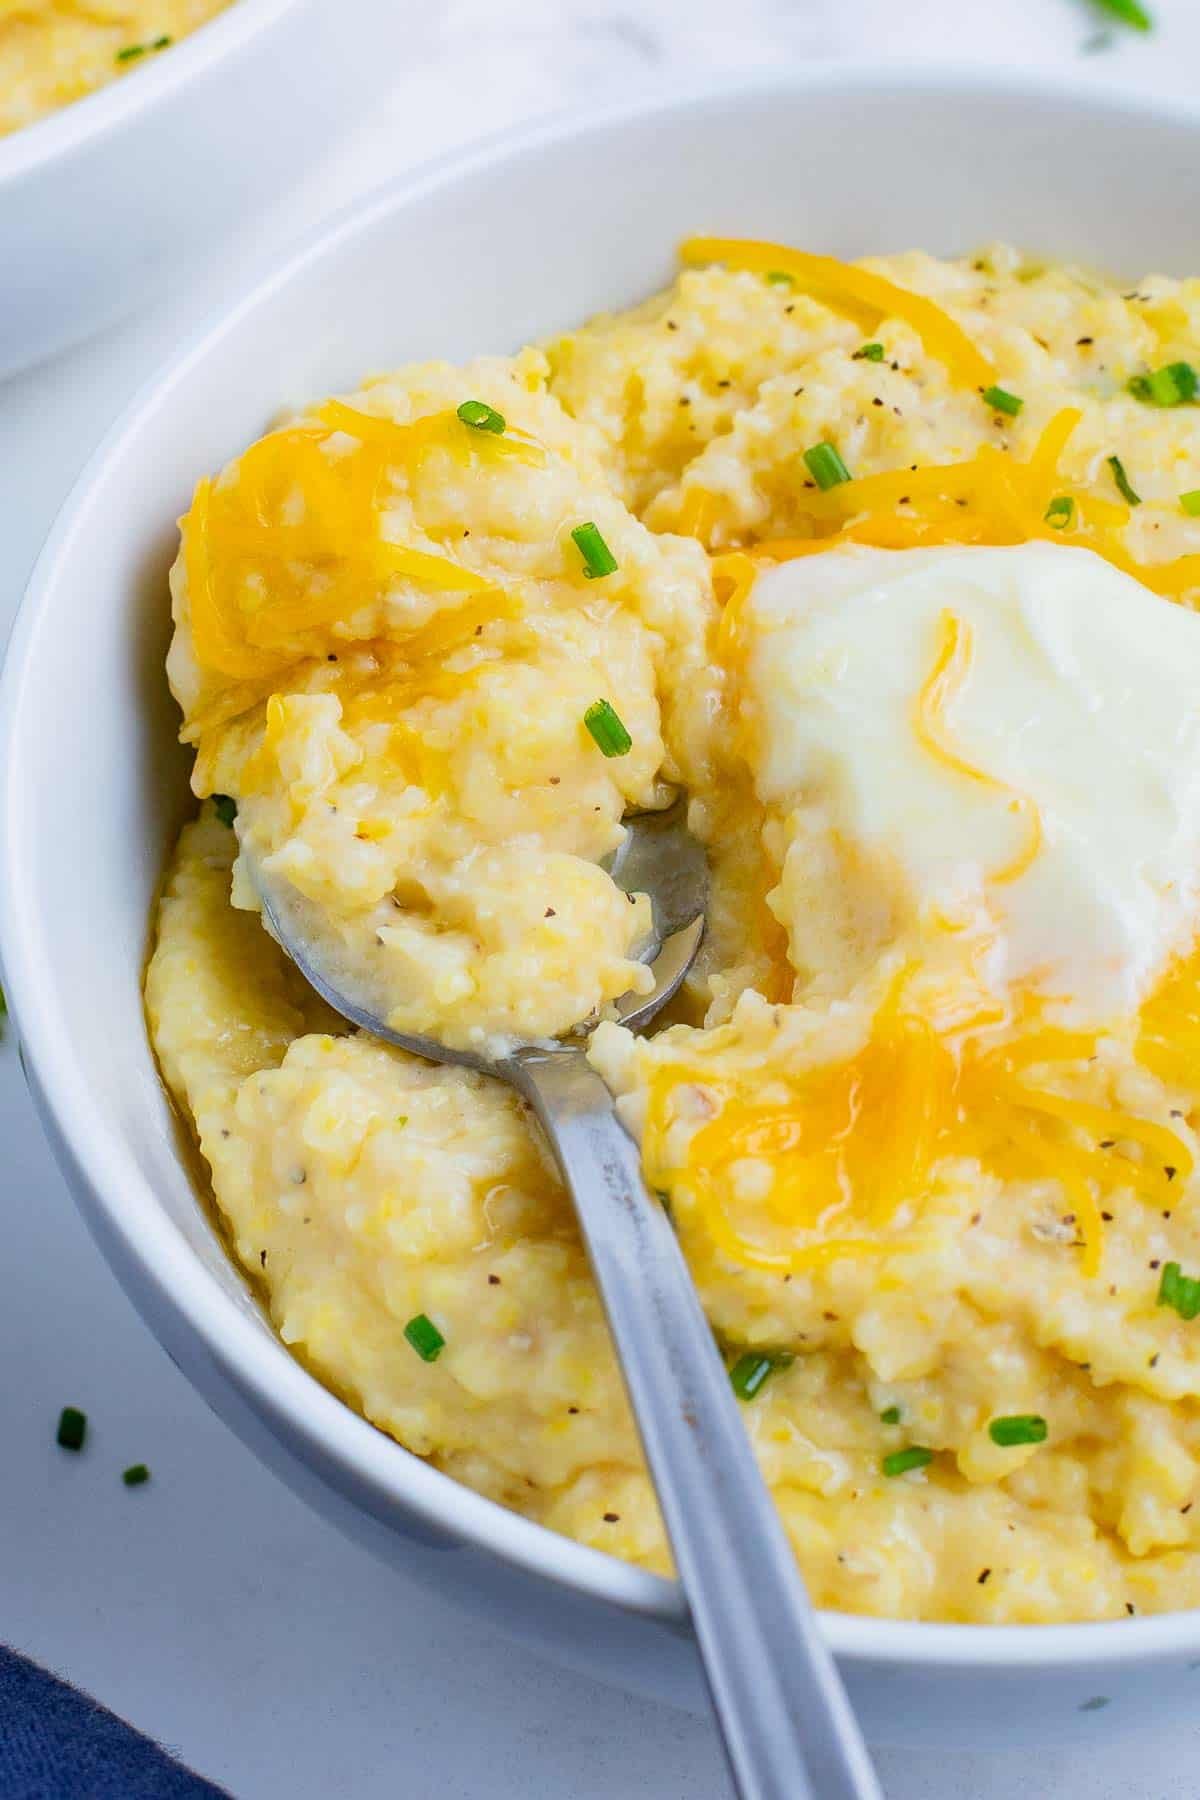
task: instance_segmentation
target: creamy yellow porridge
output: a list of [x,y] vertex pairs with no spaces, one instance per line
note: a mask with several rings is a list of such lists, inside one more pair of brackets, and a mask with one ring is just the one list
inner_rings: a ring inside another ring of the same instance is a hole
[[228,7],[232,0],[0,0],[0,136],[17,130],[140,67]]
[[[478,1076],[422,1063],[348,1029],[308,991],[264,930],[239,849],[293,883],[352,952],[374,956],[394,1025],[478,1049],[595,1020],[591,1051],[670,1209],[767,1477],[818,1603],[887,1616],[1007,1622],[1096,1618],[1200,1604],[1200,1215],[1194,1166],[1200,1099],[1200,617],[1200,282],[1151,277],[1129,290],[999,248],[955,262],[914,253],[849,266],[772,245],[696,240],[668,293],[514,357],[406,367],[286,420],[195,491],[174,572],[170,675],[203,804],[172,857],[146,985],[150,1028],[166,1081],[195,1130],[236,1252],[295,1354],[378,1426],[458,1479],[568,1535],[659,1570],[669,1566],[661,1525],[573,1218],[539,1134],[515,1097]],[[630,812],[665,805],[682,788],[713,868],[709,935],[672,1024],[638,1042],[609,1017],[614,999],[649,980],[638,959],[648,902],[622,894],[604,868]]]

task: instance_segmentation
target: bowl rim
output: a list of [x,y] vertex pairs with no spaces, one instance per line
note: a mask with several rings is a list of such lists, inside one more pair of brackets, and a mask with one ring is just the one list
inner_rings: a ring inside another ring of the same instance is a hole
[[[204,1267],[167,1216],[91,1094],[51,995],[52,949],[24,858],[12,854],[0,882],[0,951],[21,1049],[58,1156],[158,1303],[155,1312],[180,1324],[317,1466],[345,1470],[358,1500],[376,1502],[379,1516],[408,1511],[434,1530],[496,1556],[511,1569],[678,1628],[688,1614],[679,1584],[557,1534],[451,1479],[366,1422],[279,1347]],[[783,72],[749,72],[740,78],[677,83],[581,114],[557,114],[501,131],[406,171],[327,218],[245,280],[235,298],[212,311],[140,387],[91,454],[64,501],[31,575],[12,630],[0,683],[0,841],[11,848],[37,829],[36,808],[21,775],[22,741],[53,725],[27,690],[32,653],[53,625],[56,593],[66,579],[77,537],[92,525],[108,470],[134,445],[142,429],[218,343],[272,296],[388,216],[504,160],[552,151],[561,142],[656,117],[840,86],[860,101],[875,93],[905,91],[928,102],[974,97],[1092,107],[1113,126],[1123,117],[1200,129],[1200,104],[1133,93],[1106,80],[945,63],[931,67],[850,60],[796,65]],[[966,1669],[1097,1668],[1200,1652],[1200,1610],[1057,1625],[985,1625],[899,1620],[823,1611],[823,1626],[834,1653],[849,1663]],[[296,0],[243,0],[212,27],[245,12],[247,33],[263,25]]]
[[97,142],[129,122],[138,112],[172,100],[182,90],[271,27],[302,0],[236,0],[223,12],[204,22],[168,48],[171,54],[154,56],[128,75],[78,97],[0,138],[0,189],[80,150],[91,150]]

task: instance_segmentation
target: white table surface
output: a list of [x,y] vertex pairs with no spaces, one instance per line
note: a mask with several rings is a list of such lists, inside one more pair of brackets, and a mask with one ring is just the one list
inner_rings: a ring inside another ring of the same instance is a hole
[[[712,1727],[549,1666],[380,1566],[310,1515],[209,1413],[139,1321],[89,1240],[42,1140],[22,1084],[10,1033],[0,1053],[0,1191],[4,1220],[0,1370],[0,1636],[58,1670],[247,1800],[384,1800],[427,1794],[441,1800],[726,1800],[729,1793]],[[1152,0],[1161,27],[1150,40],[1117,31],[1111,49],[1081,53],[1097,23],[1083,0],[530,0],[413,0],[412,56],[389,101],[271,222],[270,239],[281,238],[405,164],[512,120],[681,75],[763,66],[802,56],[951,57],[1082,69],[1098,78],[1182,93],[1194,85],[1200,34],[1197,0]],[[212,282],[0,390],[0,636],[5,634],[38,546],[75,472],[125,399],[214,297],[238,280],[239,256],[224,255]],[[1083,1753],[919,1756],[883,1751],[878,1758],[891,1800],[1196,1800],[1200,1727],[1184,1717],[1168,1732]],[[84,1407],[92,1423],[86,1454],[69,1458],[53,1446],[54,1423],[64,1402]],[[142,1459],[154,1468],[150,1487],[125,1491],[119,1470]]]

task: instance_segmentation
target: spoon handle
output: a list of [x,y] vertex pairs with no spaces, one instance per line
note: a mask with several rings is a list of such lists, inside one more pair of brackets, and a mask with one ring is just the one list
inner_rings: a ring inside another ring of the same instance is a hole
[[727,1375],[667,1214],[645,1189],[637,1149],[618,1121],[611,1095],[580,1049],[518,1050],[502,1069],[533,1106],[548,1136],[573,1198],[617,1350],[679,1573],[684,1586],[735,1784],[742,1800],[882,1800],[881,1791],[831,1655],[823,1642],[790,1545],[758,1469]]

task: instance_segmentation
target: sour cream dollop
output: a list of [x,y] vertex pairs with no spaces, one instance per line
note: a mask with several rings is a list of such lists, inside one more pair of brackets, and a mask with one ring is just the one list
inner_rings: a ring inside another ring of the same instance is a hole
[[805,940],[846,931],[875,946],[967,932],[987,956],[990,984],[1021,984],[1092,1021],[1132,1013],[1171,957],[1192,944],[1200,911],[1200,616],[1161,598],[1090,551],[1037,542],[1011,548],[957,547],[899,551],[847,548],[778,565],[759,575],[743,606],[742,709],[759,796],[776,822],[784,874],[776,905],[803,960],[820,961]]

